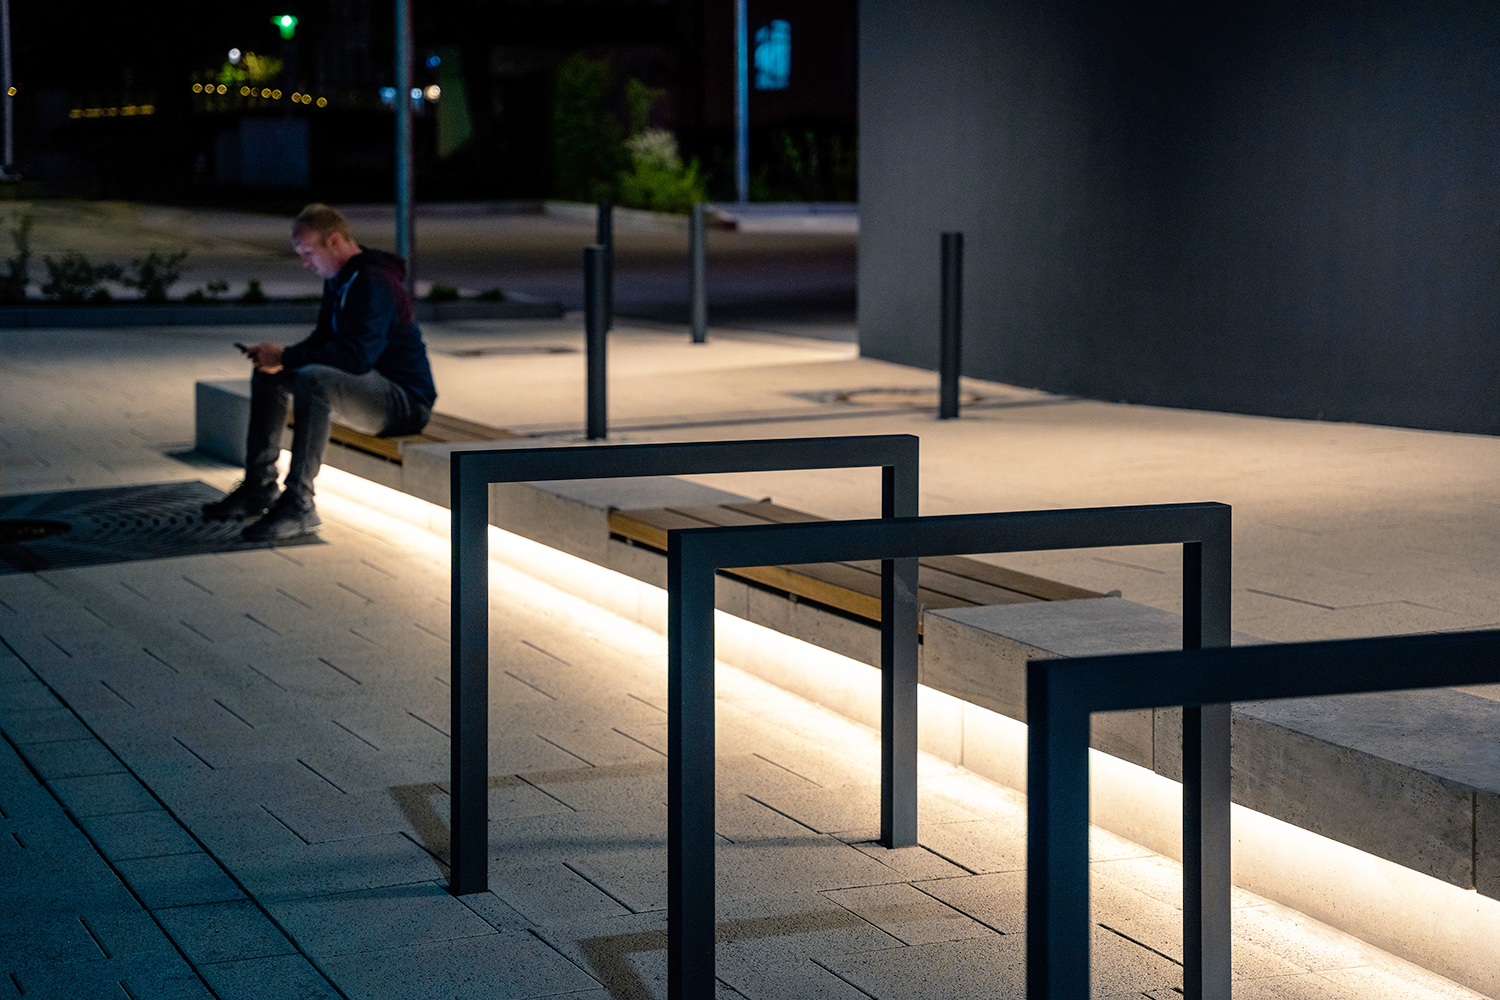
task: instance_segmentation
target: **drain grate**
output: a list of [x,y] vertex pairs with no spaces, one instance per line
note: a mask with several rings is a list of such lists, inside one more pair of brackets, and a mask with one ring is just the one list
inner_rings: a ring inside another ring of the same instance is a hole
[[[239,537],[245,521],[204,521],[201,506],[224,496],[220,491],[201,481],[192,481],[0,497],[0,575],[51,569],[264,548],[270,544],[247,542]],[[278,543],[284,545],[317,543],[316,535]]]

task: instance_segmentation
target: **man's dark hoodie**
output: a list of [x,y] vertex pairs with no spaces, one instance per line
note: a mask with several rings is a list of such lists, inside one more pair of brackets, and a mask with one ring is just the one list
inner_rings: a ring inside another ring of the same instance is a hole
[[361,252],[346,262],[336,276],[326,280],[317,325],[309,337],[285,349],[281,363],[290,370],[310,364],[327,364],[359,376],[373,369],[403,388],[412,400],[430,409],[437,395],[420,329],[415,322],[413,304],[403,285],[406,268],[404,260],[390,253],[361,247]]

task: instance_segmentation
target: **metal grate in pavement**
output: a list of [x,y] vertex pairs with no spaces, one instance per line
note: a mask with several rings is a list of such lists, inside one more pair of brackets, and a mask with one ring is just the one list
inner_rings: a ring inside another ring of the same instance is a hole
[[[141,560],[266,548],[270,543],[246,542],[239,537],[247,521],[204,521],[201,506],[224,496],[220,491],[200,480],[0,497],[0,522],[61,522],[71,530],[21,542],[0,537],[0,575]],[[277,543],[284,546],[317,543],[316,535]]]

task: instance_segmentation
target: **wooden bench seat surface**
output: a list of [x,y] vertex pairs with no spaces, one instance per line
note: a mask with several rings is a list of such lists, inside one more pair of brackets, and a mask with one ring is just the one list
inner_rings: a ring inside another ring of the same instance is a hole
[[[919,603],[929,609],[1095,598],[1101,594],[964,557],[927,557],[919,560]],[[769,567],[745,567],[724,570],[725,574],[748,580],[876,622],[880,621],[880,580],[878,560]],[[666,550],[668,529],[817,521],[825,519],[766,501],[722,505],[609,511],[610,533],[662,552]]]
[[[492,427],[446,414],[434,412],[421,433],[394,437],[380,437],[363,433],[336,423],[331,426],[330,439],[340,444],[399,463],[403,447],[407,444],[446,443],[452,444],[513,439],[522,436],[506,430]],[[289,417],[288,426],[293,426]]]

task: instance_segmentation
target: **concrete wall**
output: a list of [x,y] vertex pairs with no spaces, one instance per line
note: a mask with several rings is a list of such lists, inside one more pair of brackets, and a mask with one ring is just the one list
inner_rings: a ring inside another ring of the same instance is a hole
[[950,0],[940,5],[864,0],[861,7],[859,320],[862,351],[871,356],[932,368],[937,358],[938,232],[955,228],[966,232],[965,373],[1105,400],[1500,434],[1500,8],[1464,2],[1402,0],[1121,4],[1072,0]]

